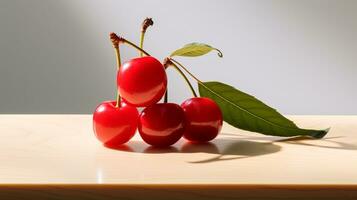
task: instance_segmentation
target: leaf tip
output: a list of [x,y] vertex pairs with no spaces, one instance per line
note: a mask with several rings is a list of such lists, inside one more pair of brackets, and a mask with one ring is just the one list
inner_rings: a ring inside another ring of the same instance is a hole
[[322,130],[318,131],[310,136],[314,137],[312,138],[320,139],[324,137],[330,130],[330,126],[329,128]]

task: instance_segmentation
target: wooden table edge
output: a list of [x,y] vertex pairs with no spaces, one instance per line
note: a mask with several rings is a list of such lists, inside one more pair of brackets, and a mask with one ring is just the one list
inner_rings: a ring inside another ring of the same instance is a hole
[[314,189],[318,188],[323,189],[330,189],[334,188],[338,189],[342,188],[353,189],[357,189],[357,184],[240,184],[228,183],[224,184],[204,183],[181,183],[177,184],[167,183],[163,184],[157,183],[150,184],[142,183],[89,183],[45,183],[0,183],[0,188],[23,187],[50,187],[79,188],[84,187],[82,188],[109,187],[115,188],[126,187],[137,187],[160,188],[237,188],[248,189],[253,188],[251,189],[258,188],[283,188],[290,189],[294,188],[305,189]]
[[357,199],[357,185],[353,184],[262,184],[0,184],[0,199],[4,200],[11,199],[20,199],[24,197],[27,199],[77,199],[81,200],[88,199],[153,199],[157,200],[166,199],[176,200],[181,199],[245,199],[251,200],[256,199],[299,199],[303,198],[316,199]]

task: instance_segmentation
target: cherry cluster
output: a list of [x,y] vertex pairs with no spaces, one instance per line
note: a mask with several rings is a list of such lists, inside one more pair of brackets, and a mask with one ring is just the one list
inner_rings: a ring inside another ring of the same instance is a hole
[[[187,99],[180,105],[173,103],[167,103],[167,75],[166,73],[167,63],[162,64],[159,60],[151,56],[144,56],[132,59],[121,65],[119,50],[118,46],[120,42],[129,42],[124,39],[118,37],[112,33],[111,38],[117,53],[118,68],[117,77],[118,96],[116,101],[110,101],[102,102],[96,109],[93,115],[93,127],[95,135],[105,146],[114,147],[128,142],[135,134],[137,129],[143,141],[154,146],[163,147],[173,145],[182,137],[192,142],[206,142],[214,139],[220,131],[222,126],[222,114],[220,109],[214,101],[208,98],[202,97],[195,97]],[[144,108],[140,114],[138,111],[139,106]],[[158,102],[165,96],[163,103]]]

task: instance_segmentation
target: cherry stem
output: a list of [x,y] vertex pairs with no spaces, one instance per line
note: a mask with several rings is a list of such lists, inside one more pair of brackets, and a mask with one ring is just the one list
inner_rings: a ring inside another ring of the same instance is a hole
[[194,79],[199,83],[202,83],[202,81],[200,80],[194,75],[185,67],[180,63],[177,61],[171,58],[169,58],[169,59],[178,65],[186,72]]
[[[121,64],[121,58],[120,53],[119,46],[114,46],[115,51],[116,55],[117,67],[117,71],[119,71]],[[119,88],[117,88],[116,104],[117,109],[118,108],[121,107],[121,97],[119,92]]]
[[[115,33],[111,32],[109,35],[112,43],[115,50],[116,55],[117,67],[117,72],[119,71],[121,64],[121,59],[119,47],[120,39]],[[119,92],[119,88],[117,88],[116,105],[117,109],[119,107],[121,107],[121,97]]]
[[129,45],[134,48],[148,56],[150,56],[150,54],[148,53],[143,49],[139,47],[133,43],[129,41],[124,38],[117,35],[113,32],[111,33],[110,34],[110,38],[112,42],[114,47],[119,46],[120,43],[124,43]]
[[[153,25],[153,21],[152,18],[146,18],[142,23],[141,31],[140,40],[140,48],[143,49],[144,39],[146,31],[148,27]],[[141,51],[139,51],[140,58],[141,57],[143,56],[143,52]]]
[[150,54],[148,53],[143,49],[139,47],[133,43],[123,38],[121,38],[121,41],[125,44],[127,44],[131,46],[147,56],[150,56]]
[[167,88],[164,96],[164,103],[167,103],[168,101],[168,91]]
[[[187,77],[184,73],[177,65],[183,66],[181,64],[171,58],[166,58],[164,62],[164,66],[170,66],[174,67],[185,80],[185,81],[189,87],[194,97],[197,97],[197,95],[192,85]],[[187,69],[184,70],[187,72],[191,75],[193,74],[189,73]],[[197,78],[196,80],[198,80]]]
[[[141,32],[140,39],[140,48],[143,48],[144,38],[145,32]],[[143,52],[139,51],[139,56],[142,57],[143,57]]]

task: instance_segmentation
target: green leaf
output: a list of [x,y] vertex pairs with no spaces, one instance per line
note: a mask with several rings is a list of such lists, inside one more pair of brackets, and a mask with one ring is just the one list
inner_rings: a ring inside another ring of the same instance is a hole
[[223,57],[223,55],[221,51],[209,45],[201,43],[190,43],[179,49],[171,53],[170,57],[176,56],[195,57],[204,55],[208,53],[213,50],[217,51],[219,57]]
[[198,84],[200,96],[211,98],[218,104],[222,111],[223,117],[225,121],[235,127],[245,130],[261,133],[266,135],[281,136],[285,137],[302,135],[306,136],[310,136],[314,138],[321,138],[325,136],[330,129],[321,130],[302,129],[298,127],[290,120],[286,118],[274,109],[268,106],[254,97],[226,84],[218,82],[202,82]]

